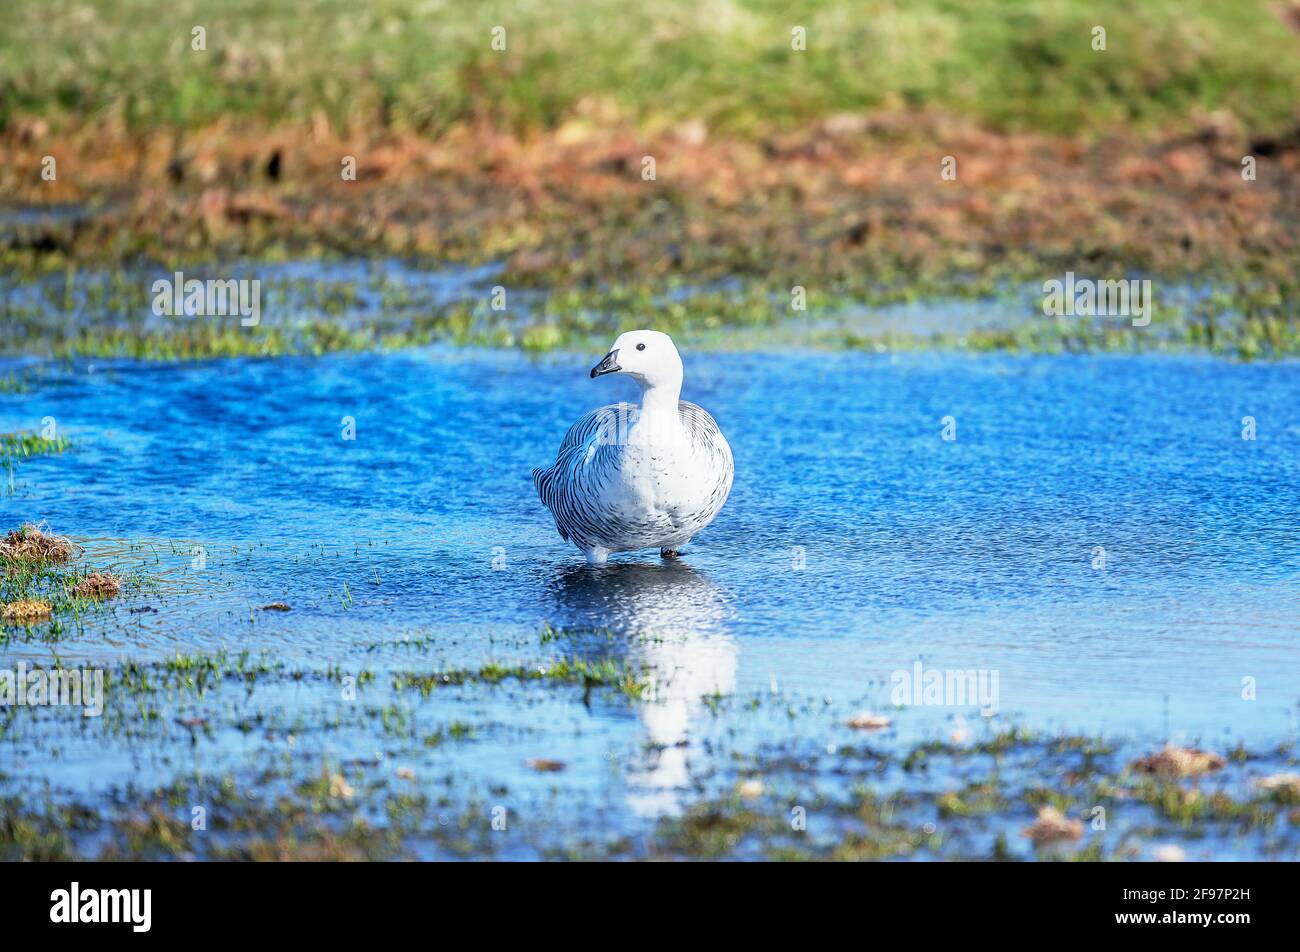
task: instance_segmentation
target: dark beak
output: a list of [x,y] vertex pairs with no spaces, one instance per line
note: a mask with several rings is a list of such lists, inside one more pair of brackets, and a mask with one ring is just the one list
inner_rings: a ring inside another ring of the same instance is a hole
[[622,369],[617,362],[618,349],[609,352],[590,372],[590,377],[593,379],[601,375],[618,372]]

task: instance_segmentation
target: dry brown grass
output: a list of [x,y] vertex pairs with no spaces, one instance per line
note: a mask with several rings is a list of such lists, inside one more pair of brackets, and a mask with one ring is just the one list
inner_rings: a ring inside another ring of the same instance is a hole
[[52,534],[47,528],[29,523],[16,530],[11,530],[0,542],[0,559],[16,562],[23,562],[39,564],[50,563],[64,563],[78,556],[82,549],[68,538]]
[[110,598],[119,594],[121,590],[121,580],[113,574],[106,572],[92,572],[74,586],[73,593],[78,596],[99,599]]
[[1260,778],[1256,783],[1257,787],[1263,790],[1286,795],[1300,800],[1300,774],[1294,773],[1281,773]]
[[1222,756],[1192,748],[1181,748],[1170,744],[1158,753],[1134,760],[1132,766],[1137,772],[1182,777],[1196,776],[1223,768],[1226,762]]
[[[193,131],[183,145],[91,128],[23,141],[16,132],[0,133],[0,148],[15,156],[0,173],[0,186],[27,202],[49,202],[51,184],[70,190],[58,200],[73,203],[111,194],[116,200],[77,229],[32,236],[71,250],[111,254],[123,230],[166,249],[195,235],[215,248],[249,250],[273,234],[287,240],[314,234],[351,249],[396,251],[439,259],[501,257],[512,279],[544,286],[610,279],[644,281],[666,276],[768,275],[772,261],[791,274],[831,278],[889,261],[939,272],[1002,261],[1010,250],[1032,251],[1053,261],[1087,259],[1182,272],[1240,260],[1261,248],[1294,250],[1294,189],[1300,167],[1300,127],[1271,137],[1253,136],[1227,113],[1205,113],[1194,132],[1146,140],[1121,131],[1095,142],[1047,134],[993,132],[959,116],[924,111],[886,111],[836,116],[752,140],[701,133],[691,124],[647,132],[615,116],[583,116],[551,132],[520,135],[487,127],[459,126],[435,141],[393,130],[367,139],[292,124],[237,130],[221,124]],[[37,173],[46,154],[69,156],[79,173],[49,184]],[[363,156],[356,183],[324,190],[319,183],[338,178],[338,155]],[[1268,173],[1251,182],[1241,179],[1241,156],[1267,153]],[[936,155],[962,156],[959,184],[939,178]],[[647,183],[638,173],[643,155],[659,156],[658,180]],[[169,183],[169,170],[180,170],[181,182],[171,189],[141,183]],[[274,161],[281,170],[273,181],[262,170]]]
[[0,615],[4,621],[22,624],[33,622],[50,616],[52,608],[49,603],[34,599],[21,599],[4,605]]

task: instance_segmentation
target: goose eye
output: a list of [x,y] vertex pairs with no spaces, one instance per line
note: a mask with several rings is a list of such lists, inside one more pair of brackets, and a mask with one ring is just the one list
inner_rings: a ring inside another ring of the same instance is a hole
[[646,343],[638,343],[635,348],[639,351],[645,351]]

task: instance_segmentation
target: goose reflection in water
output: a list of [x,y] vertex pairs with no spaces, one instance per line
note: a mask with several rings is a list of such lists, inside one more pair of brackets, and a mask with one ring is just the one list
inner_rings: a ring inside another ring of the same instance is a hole
[[603,643],[596,650],[607,656],[612,652],[645,671],[652,682],[651,692],[638,711],[645,730],[646,756],[629,768],[630,804],[638,813],[649,815],[673,814],[681,810],[680,796],[689,784],[689,733],[706,696],[734,692],[739,649],[725,628],[733,610],[728,594],[701,572],[678,560],[655,564],[613,564],[569,567],[550,586],[558,626],[570,629],[593,629],[611,632],[617,640],[614,645]]

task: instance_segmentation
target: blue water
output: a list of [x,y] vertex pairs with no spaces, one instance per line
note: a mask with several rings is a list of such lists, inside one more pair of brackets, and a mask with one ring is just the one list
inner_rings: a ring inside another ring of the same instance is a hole
[[[845,710],[891,710],[891,675],[915,667],[997,672],[996,723],[1104,733],[1135,741],[1275,744],[1295,736],[1300,670],[1300,368],[1293,363],[1241,364],[1205,358],[687,353],[685,396],[712,411],[732,445],[737,470],[731,500],[678,564],[662,564],[654,552],[621,554],[607,568],[586,568],[533,495],[529,469],[550,460],[567,425],[588,408],[634,395],[622,380],[586,378],[596,353],[530,359],[512,352],[434,351],[169,365],[109,361],[45,367],[29,392],[0,395],[0,430],[37,429],[48,416],[75,445],[66,455],[22,463],[13,492],[0,497],[0,522],[42,521],[83,541],[92,563],[152,572],[156,590],[124,598],[57,642],[64,664],[231,648],[265,652],[299,667],[398,671],[538,658],[541,626],[606,630],[605,648],[646,666],[657,680],[654,704],[556,702],[541,685],[498,692],[461,688],[423,700],[414,717],[479,722],[489,743],[465,744],[416,769],[450,770],[464,783],[543,793],[557,783],[607,809],[643,816],[679,810],[719,734],[771,742],[838,737]],[[240,764],[264,755],[257,738],[226,732],[188,753],[86,739],[34,772],[70,789],[95,789],[178,766]],[[935,737],[959,716],[984,729],[978,707],[947,703],[897,711],[892,737]],[[269,687],[258,699],[305,723],[334,708],[333,685]],[[762,694],[798,699],[805,716],[709,712],[701,697]],[[372,726],[356,725],[312,740],[312,752],[346,761],[383,749]],[[0,647],[0,661],[48,660],[53,646],[33,637]],[[538,755],[566,762],[564,775],[537,775],[524,764]],[[256,611],[273,600],[291,604],[288,614]],[[1244,416],[1254,417],[1257,439],[1242,439]],[[344,417],[355,418],[355,440],[343,440]],[[955,420],[955,440],[943,439],[945,416]]]

